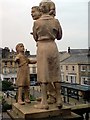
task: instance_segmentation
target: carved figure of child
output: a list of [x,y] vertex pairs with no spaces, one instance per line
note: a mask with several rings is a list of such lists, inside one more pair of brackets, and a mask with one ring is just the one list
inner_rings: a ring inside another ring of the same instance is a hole
[[41,6],[45,3],[47,3],[49,8],[49,15],[53,16],[52,17],[56,16],[56,10],[55,3],[53,1],[49,0],[42,0],[39,5],[40,6]]
[[[19,104],[23,105],[24,104],[26,103],[24,102],[29,103],[30,103],[29,89],[30,83],[29,68],[28,64],[35,64],[36,62],[36,60],[29,60],[25,54],[24,49],[25,51],[24,46],[22,43],[20,43],[16,45],[16,49],[17,53],[15,60],[17,64],[18,62],[18,66],[17,77],[16,84],[18,87],[18,100],[17,100]],[[24,101],[22,101],[22,94],[24,90]]]

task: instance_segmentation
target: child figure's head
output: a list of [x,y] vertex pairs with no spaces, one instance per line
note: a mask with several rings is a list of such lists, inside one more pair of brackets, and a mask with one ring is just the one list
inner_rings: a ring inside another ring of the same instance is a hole
[[[56,16],[56,10],[55,3],[53,1],[49,0],[42,0],[39,5],[40,9],[43,5],[45,5],[45,8],[47,6],[47,9],[49,6],[49,9],[48,14],[52,16],[52,17]],[[46,4],[48,5],[46,5],[44,4]],[[45,9],[45,11],[46,11],[46,10]]]
[[24,50],[24,46],[23,43],[20,43],[16,45],[16,49],[17,53],[24,52],[25,48]]
[[34,21],[35,20],[36,20],[40,18],[41,16],[41,14],[39,6],[33,6],[31,9],[31,15]]

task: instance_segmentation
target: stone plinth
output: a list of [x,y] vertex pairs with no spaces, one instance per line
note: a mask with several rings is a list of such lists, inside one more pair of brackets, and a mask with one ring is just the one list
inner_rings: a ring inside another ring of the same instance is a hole
[[66,120],[66,118],[79,118],[78,120],[80,120],[80,118],[81,117],[71,112],[71,109],[68,107],[63,106],[63,108],[61,109],[56,108],[55,105],[55,104],[49,106],[49,110],[39,109],[34,108],[34,104],[35,104],[37,103],[33,102],[30,104],[20,105],[17,103],[13,104],[12,109],[13,110],[8,111],[8,113],[13,119],[17,119],[18,117],[18,119],[29,120],[38,120],[36,119],[41,120],[46,120],[44,119],[49,120],[50,120],[50,118],[54,119],[55,120],[56,117],[56,120],[60,120],[58,119],[63,118],[63,120]]

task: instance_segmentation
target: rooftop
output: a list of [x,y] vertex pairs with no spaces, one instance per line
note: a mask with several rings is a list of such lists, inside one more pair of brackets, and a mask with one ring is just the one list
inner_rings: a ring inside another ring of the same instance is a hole
[[89,64],[90,62],[90,48],[88,49],[70,49],[70,46],[68,49],[68,52],[62,53],[60,54],[62,58],[63,58],[65,59],[61,59],[61,65],[63,63],[68,64],[66,63],[76,64],[80,64],[78,63],[83,64]]
[[71,54],[69,57],[62,61],[60,62],[63,63],[75,63],[80,64],[78,63],[83,64],[90,64],[90,57],[86,54]]

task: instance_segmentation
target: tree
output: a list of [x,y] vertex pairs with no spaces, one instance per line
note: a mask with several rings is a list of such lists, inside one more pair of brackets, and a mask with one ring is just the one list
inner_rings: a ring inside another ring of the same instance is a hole
[[10,82],[6,81],[2,81],[2,91],[13,90],[14,90],[14,87],[11,85],[14,85]]
[[10,53],[10,49],[8,47],[4,47],[6,48],[2,49],[2,58],[8,58],[8,57]]

